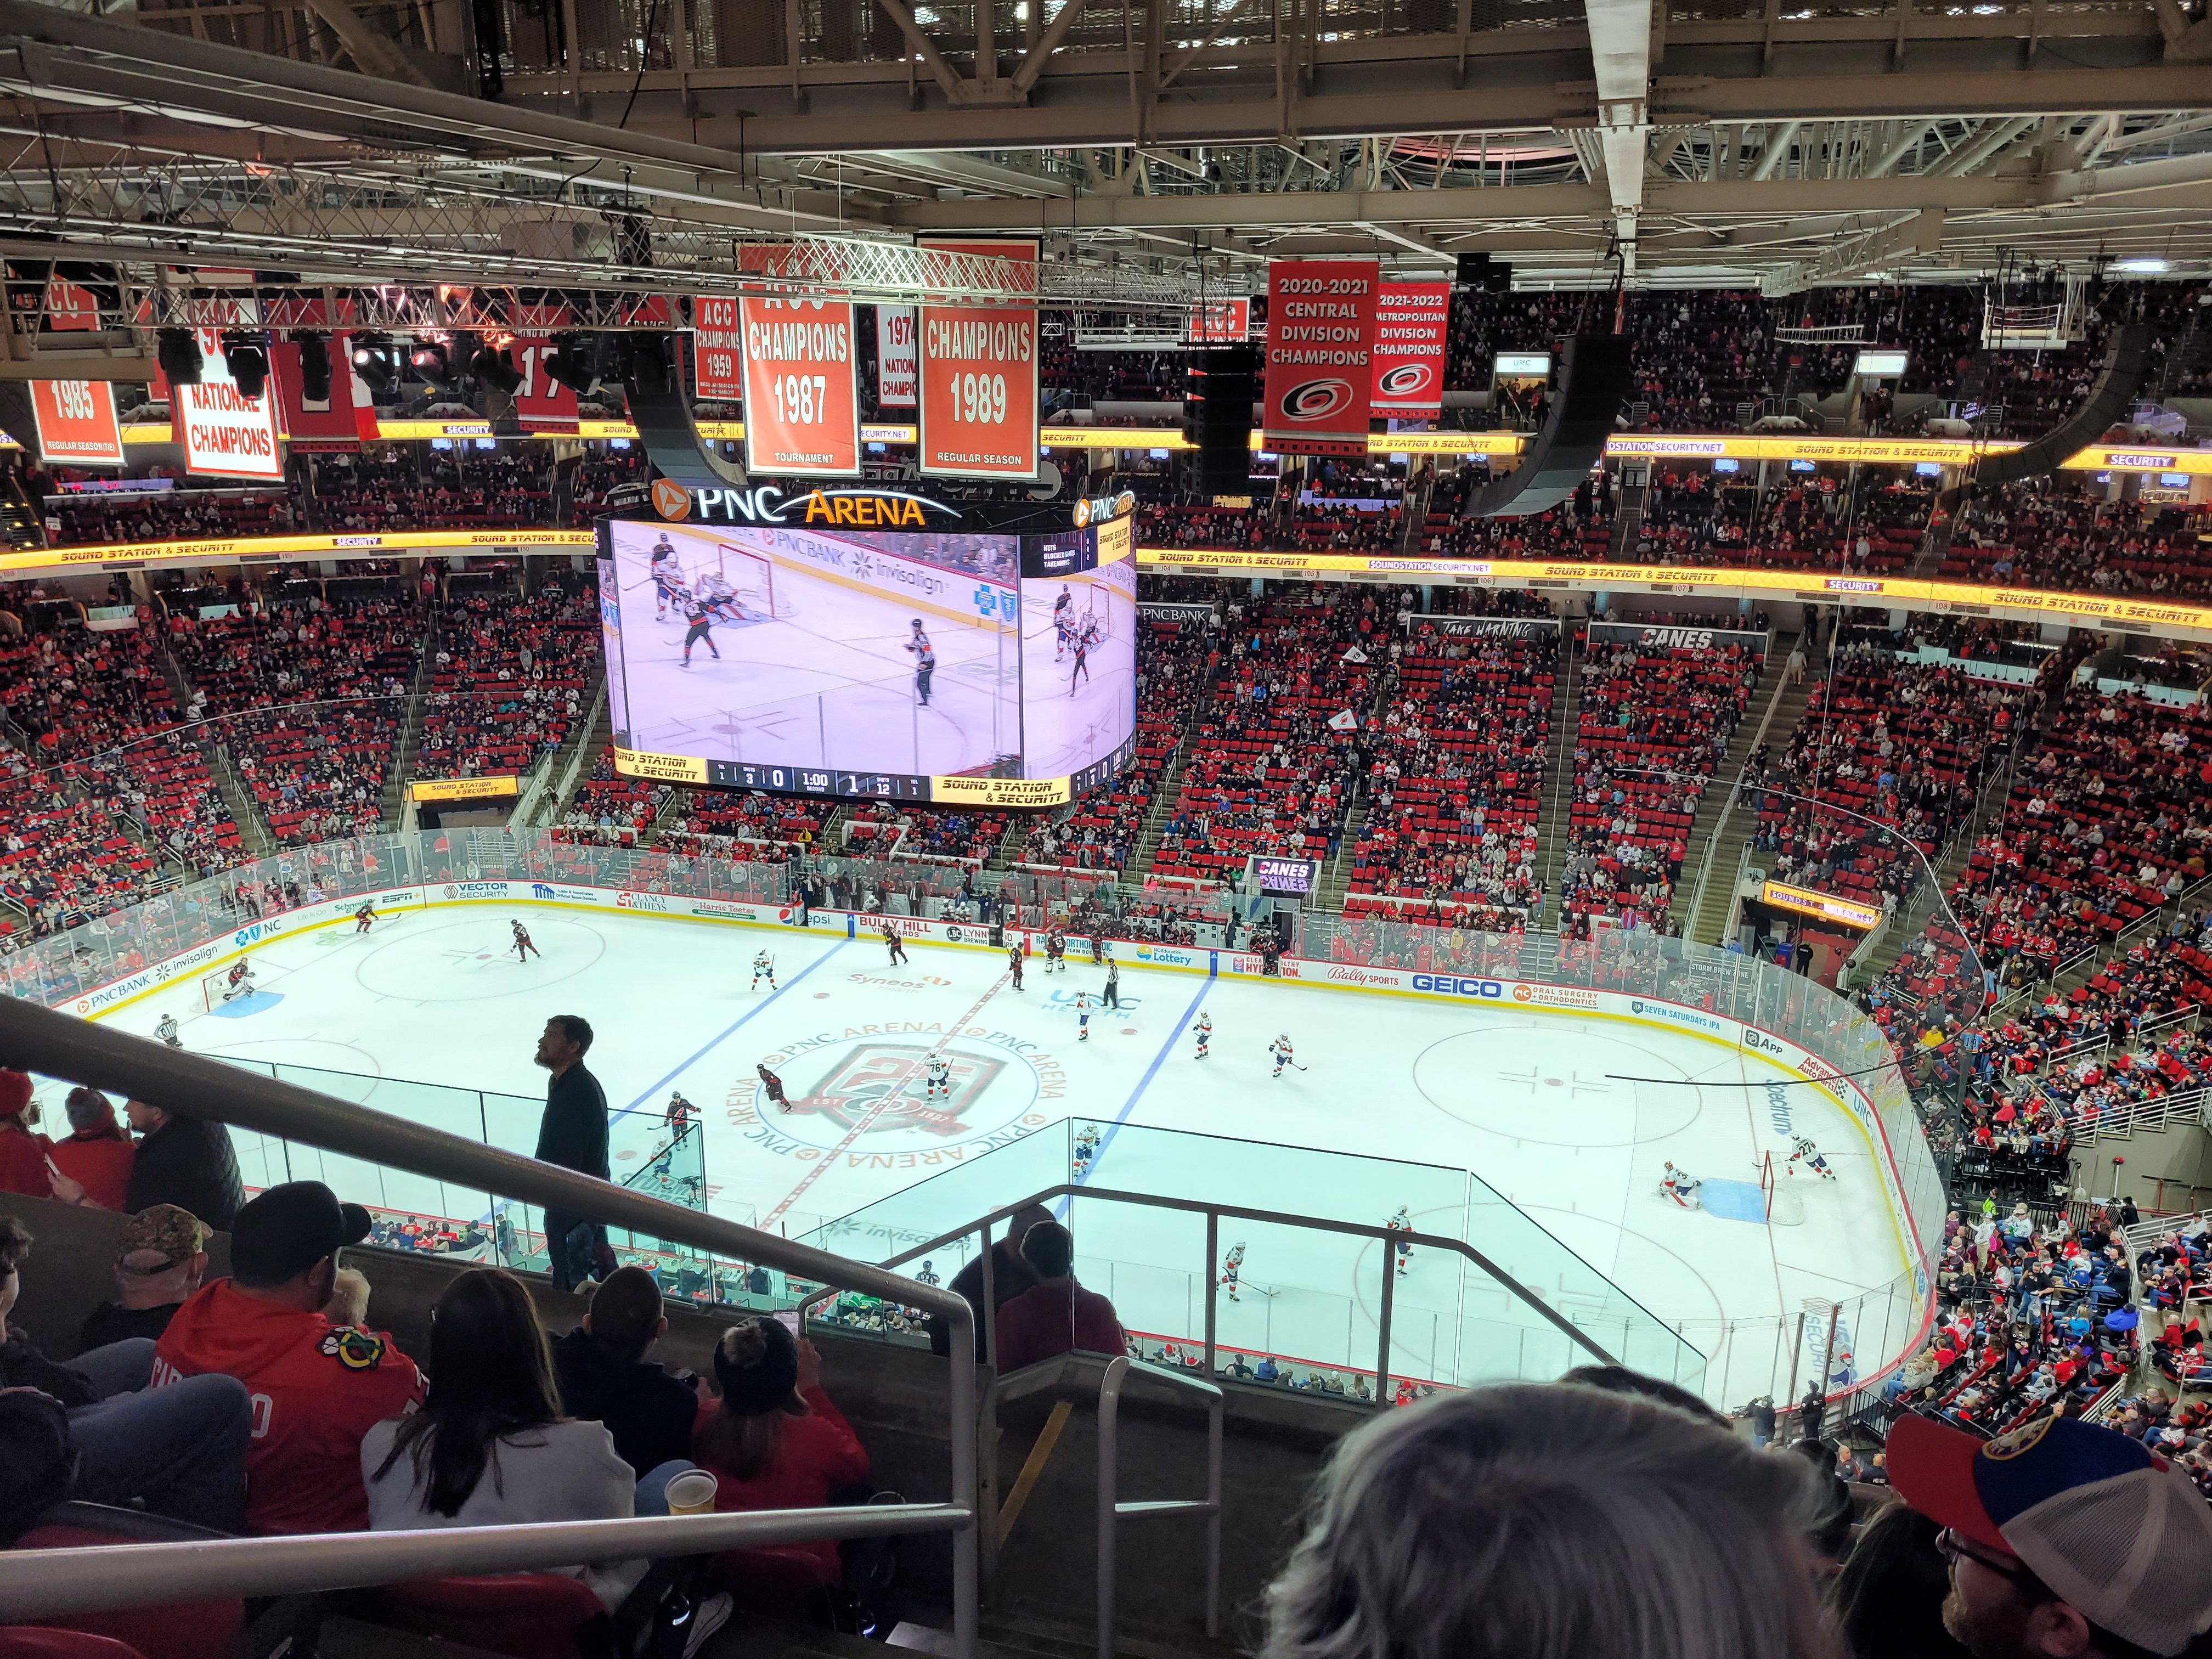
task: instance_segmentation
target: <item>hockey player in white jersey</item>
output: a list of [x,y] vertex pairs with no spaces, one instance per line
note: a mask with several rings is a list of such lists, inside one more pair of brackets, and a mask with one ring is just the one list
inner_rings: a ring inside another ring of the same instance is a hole
[[772,991],[777,990],[774,963],[770,955],[764,949],[757,952],[752,963],[752,979],[749,990],[756,993],[761,981],[765,977]]
[[1802,1164],[1808,1171],[1826,1179],[1833,1180],[1838,1178],[1835,1171],[1808,1136],[1792,1136],[1792,1149],[1788,1165],[1794,1166]]
[[1307,1069],[1294,1060],[1292,1042],[1286,1034],[1282,1034],[1271,1042],[1267,1051],[1273,1061],[1273,1077],[1279,1078],[1286,1067],[1304,1071]]
[[[1413,1231],[1409,1207],[1401,1205],[1396,1212],[1385,1223],[1386,1230],[1393,1233]],[[1402,1278],[1408,1273],[1413,1249],[1409,1243],[1394,1240],[1397,1274]]]
[[1212,1027],[1210,1012],[1202,1012],[1191,1029],[1196,1045],[1194,1058],[1201,1060],[1209,1057],[1209,1048]]
[[942,1097],[949,1100],[951,1092],[949,1062],[942,1053],[933,1053],[929,1055],[925,1066],[926,1084],[925,1097],[928,1101]]
[[1703,1205],[1698,1196],[1701,1180],[1667,1161],[1660,1182],[1660,1192],[1684,1209],[1701,1209]]

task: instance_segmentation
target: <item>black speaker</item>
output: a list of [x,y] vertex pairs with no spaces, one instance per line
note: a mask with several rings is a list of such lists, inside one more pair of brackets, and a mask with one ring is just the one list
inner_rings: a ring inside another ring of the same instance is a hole
[[1495,481],[1472,499],[1466,510],[1466,517],[1524,516],[1543,512],[1565,500],[1601,457],[1632,380],[1631,341],[1620,335],[1581,335],[1561,343],[1559,381],[1542,428],[1516,471]]
[[2114,328],[2105,364],[2082,406],[2049,434],[2016,451],[1980,457],[1972,478],[1976,488],[2004,483],[2050,472],[2071,454],[2101,438],[2106,429],[2128,412],[2149,372],[2152,330],[2147,324],[2129,324]]
[[1183,425],[1185,439],[1197,453],[1199,492],[1206,495],[1248,494],[1250,487],[1250,447],[1254,404],[1258,393],[1258,357],[1251,346],[1231,346],[1194,354],[1188,370]]
[[735,489],[747,484],[746,472],[714,455],[697,430],[688,391],[677,357],[677,341],[672,332],[641,331],[617,338],[611,359],[620,362],[629,414],[653,465],[665,477],[688,489]]
[[1488,252],[1462,252],[1457,256],[1455,281],[1457,287],[1493,294],[1510,292],[1511,266],[1509,263],[1493,262]]

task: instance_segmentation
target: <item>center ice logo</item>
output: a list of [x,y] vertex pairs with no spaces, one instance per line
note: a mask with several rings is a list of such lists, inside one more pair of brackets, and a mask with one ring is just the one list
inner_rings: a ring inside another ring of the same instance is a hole
[[950,1072],[951,1096],[933,1101],[925,1099],[925,1062],[931,1050],[927,1045],[870,1042],[856,1046],[813,1092],[791,1099],[792,1113],[823,1115],[841,1128],[849,1128],[874,1115],[869,1133],[911,1127],[948,1138],[967,1127],[962,1119],[1008,1064],[998,1057],[945,1050]]

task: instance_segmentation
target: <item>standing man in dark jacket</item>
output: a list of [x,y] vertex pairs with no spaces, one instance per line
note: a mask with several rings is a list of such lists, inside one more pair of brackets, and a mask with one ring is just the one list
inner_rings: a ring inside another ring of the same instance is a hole
[[136,1099],[126,1101],[125,1110],[131,1128],[141,1135],[130,1175],[125,1209],[134,1214],[162,1204],[175,1205],[216,1231],[228,1232],[244,1200],[239,1168],[227,1126],[216,1120],[176,1114]]
[[[534,1061],[552,1073],[535,1155],[540,1160],[605,1181],[609,1178],[609,1140],[605,1097],[597,1079],[582,1063],[594,1036],[589,1023],[577,1015],[558,1015],[549,1020],[538,1042]],[[566,1292],[592,1274],[595,1248],[602,1236],[599,1224],[587,1216],[548,1209],[544,1218],[551,1275],[556,1288]]]

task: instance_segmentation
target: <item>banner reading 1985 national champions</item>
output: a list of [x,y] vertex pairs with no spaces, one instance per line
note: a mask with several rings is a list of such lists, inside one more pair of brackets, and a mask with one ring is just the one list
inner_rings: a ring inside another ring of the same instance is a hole
[[1012,304],[927,305],[920,308],[920,472],[929,477],[1031,477],[1038,471],[1038,363],[1035,275],[1038,246],[1034,240],[930,240],[921,242],[921,247],[1009,263],[1006,287]]
[[1379,266],[1373,259],[1279,260],[1270,262],[1262,447],[1278,454],[1365,457],[1372,387],[1372,355]]

